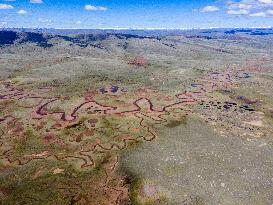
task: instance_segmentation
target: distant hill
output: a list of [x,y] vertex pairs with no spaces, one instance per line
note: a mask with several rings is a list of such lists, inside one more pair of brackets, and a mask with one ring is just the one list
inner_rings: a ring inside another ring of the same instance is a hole
[[30,43],[36,43],[38,47],[39,46],[44,48],[51,47],[54,45],[48,41],[50,40],[57,39],[59,39],[70,42],[77,45],[81,47],[86,47],[89,45],[94,46],[91,42],[101,41],[105,40],[112,36],[117,38],[120,39],[127,39],[134,38],[139,39],[150,38],[154,38],[156,37],[143,36],[121,33],[95,33],[93,34],[89,33],[83,34],[85,33],[77,34],[64,35],[49,33],[44,31],[44,32],[39,31],[39,32],[32,31],[10,30],[0,30],[0,46],[8,46],[13,44]]
[[133,38],[138,39],[143,39],[147,38],[160,40],[166,36],[183,36],[187,38],[206,39],[206,40],[217,39],[240,40],[244,39],[251,38],[251,36],[268,36],[273,37],[273,29],[269,28],[264,29],[260,28],[261,29],[213,29],[191,30],[116,30],[82,29],[76,30],[78,29],[0,29],[0,47],[16,44],[29,43],[34,43],[38,46],[45,48],[49,48],[55,45],[49,41],[56,39],[61,40],[83,47],[91,46],[101,48],[103,48],[99,46],[94,44],[94,42],[106,40],[112,37],[120,39],[129,39]]
[[10,45],[18,43],[18,44],[23,43],[29,43],[27,42],[35,43],[39,46],[44,48],[53,46],[52,44],[48,43],[48,40],[54,36],[50,35],[46,35],[41,33],[29,32],[8,31],[7,31],[4,30],[0,31],[0,46]]

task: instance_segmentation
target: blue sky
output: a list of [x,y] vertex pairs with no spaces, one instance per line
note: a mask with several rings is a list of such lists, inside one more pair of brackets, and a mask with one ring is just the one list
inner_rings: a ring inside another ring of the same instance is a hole
[[226,27],[266,27],[273,26],[273,0],[177,0],[79,0],[0,0],[0,27],[32,27],[55,28],[193,28]]

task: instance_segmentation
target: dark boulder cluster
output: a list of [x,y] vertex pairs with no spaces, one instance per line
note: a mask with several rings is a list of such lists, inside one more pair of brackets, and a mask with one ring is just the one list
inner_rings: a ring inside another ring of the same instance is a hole
[[227,112],[227,111],[242,112],[240,113],[247,111],[251,112],[256,111],[253,108],[248,105],[238,105],[238,103],[234,102],[222,102],[216,101],[218,102],[210,101],[208,102],[201,102],[200,105],[203,106],[203,109],[210,109],[215,108],[219,110]]

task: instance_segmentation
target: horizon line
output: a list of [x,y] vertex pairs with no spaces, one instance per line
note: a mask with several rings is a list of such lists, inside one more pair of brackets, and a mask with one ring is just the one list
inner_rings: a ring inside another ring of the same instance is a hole
[[41,27],[0,27],[0,29],[27,29],[46,30],[52,29],[57,30],[203,30],[222,29],[272,29],[273,27],[273,26],[255,26],[251,27],[209,27],[191,28],[163,28],[165,27],[159,28],[110,28],[112,27],[108,28],[60,28],[56,27],[51,28]]

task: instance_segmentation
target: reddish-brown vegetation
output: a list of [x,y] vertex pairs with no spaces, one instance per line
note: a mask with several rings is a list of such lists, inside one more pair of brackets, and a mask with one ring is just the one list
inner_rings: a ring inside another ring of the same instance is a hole
[[134,59],[129,62],[129,64],[135,65],[138,66],[145,66],[146,65],[146,61],[144,57],[135,57]]

